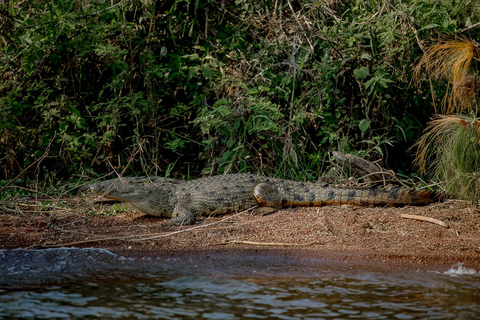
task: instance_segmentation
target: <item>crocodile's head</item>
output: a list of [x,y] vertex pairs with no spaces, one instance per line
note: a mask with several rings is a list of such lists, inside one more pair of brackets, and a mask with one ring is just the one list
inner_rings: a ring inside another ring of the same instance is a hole
[[147,178],[132,178],[120,178],[98,182],[85,187],[84,190],[91,190],[107,198],[119,201],[124,201],[130,203],[141,211],[148,214],[158,216],[170,216],[173,209],[171,198],[175,188],[175,182],[156,179],[152,181]]

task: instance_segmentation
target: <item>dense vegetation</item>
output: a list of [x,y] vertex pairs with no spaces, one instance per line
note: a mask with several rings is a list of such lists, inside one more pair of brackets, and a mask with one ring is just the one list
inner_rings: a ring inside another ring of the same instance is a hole
[[114,171],[133,174],[194,176],[244,171],[309,180],[320,173],[331,149],[356,153],[374,160],[382,158],[395,170],[412,170],[411,158],[406,151],[417,140],[444,93],[443,85],[427,81],[418,87],[411,83],[413,69],[426,48],[444,36],[476,38],[480,27],[470,27],[480,20],[480,7],[475,0],[409,0],[405,1],[333,0],[280,1],[218,0],[173,1],[127,0],[115,2],[99,0],[41,0],[16,1],[0,0],[0,180],[8,180],[19,176],[53,182]]

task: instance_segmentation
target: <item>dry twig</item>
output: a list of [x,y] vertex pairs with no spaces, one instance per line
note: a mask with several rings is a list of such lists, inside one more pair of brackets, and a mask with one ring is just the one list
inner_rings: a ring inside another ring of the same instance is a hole
[[309,246],[314,245],[319,243],[315,241],[308,243],[304,244],[298,243],[266,243],[250,241],[235,240],[231,240],[226,242],[218,243],[223,245],[226,244],[242,244],[249,245],[268,246]]
[[402,214],[401,215],[402,218],[419,220],[421,221],[425,221],[440,225],[441,226],[448,229],[449,227],[447,224],[442,221],[430,217],[426,217],[418,215]]
[[[115,237],[110,237],[91,239],[84,240],[66,243],[49,245],[43,246],[48,248],[71,246],[80,244],[96,242],[103,241],[115,240],[128,241],[132,241],[137,242],[151,240],[166,237],[181,233],[190,231],[196,229],[208,227],[217,224],[224,222],[243,213],[253,210],[257,206],[255,206],[240,212],[235,215],[230,215],[225,218],[208,224],[204,224],[197,226],[185,229],[172,232],[159,234],[157,233],[141,235],[134,235]],[[57,230],[63,232],[71,232],[66,230]]]

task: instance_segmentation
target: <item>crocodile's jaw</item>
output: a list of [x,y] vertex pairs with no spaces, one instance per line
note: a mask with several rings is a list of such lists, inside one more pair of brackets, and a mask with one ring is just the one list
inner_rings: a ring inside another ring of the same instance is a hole
[[114,179],[95,183],[90,186],[90,190],[100,194],[107,198],[120,201],[125,201],[129,202],[142,201],[145,197],[145,191],[139,189],[137,184],[133,184],[126,182],[121,179]]
[[169,183],[154,183],[135,181],[124,179],[114,179],[97,183],[90,186],[90,190],[94,191],[109,199],[120,201],[124,201],[129,203],[144,213],[155,216],[172,217],[173,208],[172,197],[175,187]]
[[128,202],[133,204],[137,202],[142,202],[148,199],[148,195],[152,192],[149,192],[144,190],[140,190],[133,188],[124,188],[124,189],[112,191],[108,191],[108,192],[101,194],[106,198],[115,200]]

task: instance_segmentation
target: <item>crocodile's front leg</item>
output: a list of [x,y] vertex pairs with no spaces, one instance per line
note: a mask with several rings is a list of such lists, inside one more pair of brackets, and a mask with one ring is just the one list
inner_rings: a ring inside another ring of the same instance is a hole
[[195,215],[189,210],[183,206],[179,205],[177,205],[174,209],[172,213],[172,219],[168,221],[168,224],[173,225],[190,225],[194,223],[195,221]]

